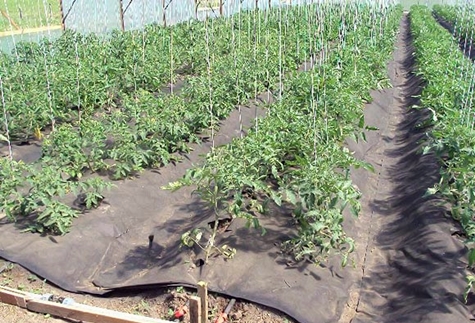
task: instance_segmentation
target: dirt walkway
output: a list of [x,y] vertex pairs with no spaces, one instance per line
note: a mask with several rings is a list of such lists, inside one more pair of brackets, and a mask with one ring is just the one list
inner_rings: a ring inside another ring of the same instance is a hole
[[[349,306],[339,322],[452,322],[467,322],[473,317],[461,300],[465,285],[463,260],[466,250],[461,242],[450,234],[456,230],[454,222],[446,216],[444,208],[437,205],[435,197],[425,197],[426,190],[438,181],[439,167],[433,154],[421,155],[419,151],[424,142],[428,129],[422,126],[424,121],[433,116],[428,109],[410,109],[413,105],[418,103],[417,95],[421,93],[423,82],[412,73],[415,64],[410,29],[410,18],[405,14],[401,24],[393,60],[388,66],[388,72],[394,88],[381,91],[373,95],[374,100],[364,113],[380,130],[380,141],[363,151],[355,151],[358,155],[375,166],[375,171],[365,187],[360,187],[363,194],[363,213],[356,224],[361,233],[360,239],[368,235],[367,244],[363,244],[358,251],[361,258],[360,266],[362,279],[352,290]],[[387,118],[381,118],[385,111]]]

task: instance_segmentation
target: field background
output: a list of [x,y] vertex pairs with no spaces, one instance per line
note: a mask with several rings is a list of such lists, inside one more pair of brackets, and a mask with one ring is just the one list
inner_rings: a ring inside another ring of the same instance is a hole
[[58,0],[4,0],[0,2],[0,9],[1,13],[0,20],[0,31],[8,31],[18,29],[13,25],[11,25],[8,19],[3,14],[7,14],[20,29],[26,29],[50,26],[59,25],[61,24],[61,18],[59,2]]

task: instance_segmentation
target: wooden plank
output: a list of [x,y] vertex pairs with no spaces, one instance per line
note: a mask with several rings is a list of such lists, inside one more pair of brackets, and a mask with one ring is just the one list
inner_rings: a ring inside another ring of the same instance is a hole
[[172,323],[169,321],[156,319],[105,309],[79,304],[65,305],[57,303],[35,299],[27,301],[27,309],[36,312],[53,315],[64,318],[95,323]]
[[202,281],[201,280],[198,284],[198,297],[200,298],[201,306],[201,321],[204,322],[208,322],[208,294],[207,283]]
[[27,292],[15,289],[5,286],[0,286],[0,291],[5,291],[14,293],[19,294],[26,296],[31,296]]
[[201,300],[199,297],[195,296],[191,296],[189,300],[190,319],[190,323],[208,323],[206,322],[202,322],[201,319]]
[[17,293],[17,292],[8,288],[1,288],[0,291],[0,302],[21,307],[26,309],[26,302],[25,295],[21,293]]
[[151,318],[100,308],[77,303],[66,305],[41,299],[42,295],[30,293],[6,287],[0,287],[0,302],[18,306],[35,312],[52,315],[63,318],[94,323],[173,323],[165,320]]
[[44,295],[41,295],[24,291],[19,290],[4,286],[0,286],[0,292],[6,292],[13,293],[17,295],[21,296],[25,299],[25,303],[28,299],[39,299]]

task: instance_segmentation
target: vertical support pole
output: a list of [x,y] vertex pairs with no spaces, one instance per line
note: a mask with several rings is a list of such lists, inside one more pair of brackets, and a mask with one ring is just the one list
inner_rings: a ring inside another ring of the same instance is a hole
[[255,9],[257,12],[258,8],[258,0],[255,0]]
[[124,13],[123,4],[123,0],[119,0],[120,14],[120,18],[121,30],[124,31],[125,31]]
[[198,1],[200,0],[195,0],[195,18],[197,21],[198,17],[198,8],[199,4]]
[[9,22],[15,29],[19,30],[21,29],[19,25],[8,15],[6,11],[2,10],[0,10],[1,13]]
[[165,0],[162,0],[162,18],[164,27],[168,26],[167,25],[166,18],[166,11],[165,13],[166,8],[165,4]]
[[223,0],[220,0],[219,3],[219,9],[220,15],[222,18],[223,14]]
[[201,321],[204,322],[208,322],[208,294],[207,283],[202,281],[201,280],[198,284],[198,297],[200,298],[201,306]]
[[173,94],[174,81],[173,78],[174,67],[173,60],[173,28],[170,28],[170,93]]
[[[190,320],[190,323],[202,323],[201,316],[201,300],[199,297],[195,296],[191,296],[189,299]],[[203,323],[207,323],[208,322],[203,322]]]
[[65,30],[65,20],[64,13],[63,0],[59,0],[60,11],[61,17],[61,27],[64,32]]
[[270,11],[271,7],[271,0],[268,0],[268,8]]

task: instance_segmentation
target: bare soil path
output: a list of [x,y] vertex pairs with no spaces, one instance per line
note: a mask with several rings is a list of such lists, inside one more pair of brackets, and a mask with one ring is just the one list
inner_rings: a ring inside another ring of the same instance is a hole
[[431,130],[424,126],[424,121],[433,116],[429,110],[411,108],[419,103],[418,97],[425,83],[413,73],[415,62],[410,31],[410,17],[406,13],[402,20],[392,62],[388,66],[388,72],[394,89],[382,91],[383,98],[377,96],[372,104],[387,112],[387,119],[376,121],[381,130],[379,143],[364,153],[364,158],[376,167],[367,187],[363,188],[363,213],[357,224],[361,233],[367,228],[368,238],[361,267],[362,280],[352,291],[352,300],[340,322],[364,323],[371,322],[467,322],[474,317],[461,300],[465,285],[464,273],[466,250],[462,242],[450,234],[457,230],[456,225],[447,215],[445,209],[434,196],[426,196],[427,189],[433,186],[439,180],[439,166],[433,154],[422,155],[420,151],[426,139],[426,133]]

